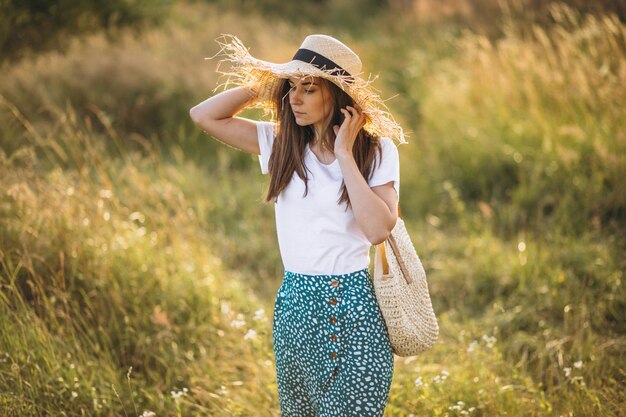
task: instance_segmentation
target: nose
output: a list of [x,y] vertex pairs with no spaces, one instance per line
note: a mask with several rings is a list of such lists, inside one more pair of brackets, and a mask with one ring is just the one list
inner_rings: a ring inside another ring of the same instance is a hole
[[298,87],[293,87],[289,92],[290,103],[293,104],[298,104],[302,102],[302,93],[300,88]]

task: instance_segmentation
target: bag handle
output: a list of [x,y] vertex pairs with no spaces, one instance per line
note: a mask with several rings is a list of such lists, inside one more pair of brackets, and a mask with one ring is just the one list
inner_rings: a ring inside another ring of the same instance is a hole
[[[402,273],[407,284],[411,284],[412,280],[409,275],[408,270],[402,258],[396,241],[394,237],[390,234],[386,240],[389,244],[392,249],[400,267]],[[382,271],[383,275],[389,275],[389,265],[387,259],[386,253],[385,242],[383,242],[377,245],[376,245],[379,249],[382,256]],[[398,203],[398,217],[401,218],[401,211]]]
[[[386,254],[386,249],[384,244],[385,240],[381,243],[376,245],[377,247],[380,251],[382,259],[382,271],[383,275],[388,275],[389,273],[389,267]],[[399,203],[398,202],[397,209],[397,213],[398,217],[401,217],[401,212]],[[389,240],[388,238],[387,241]]]
[[387,259],[385,246],[383,241],[383,243],[376,245],[379,251],[380,251],[380,255],[382,262],[382,273],[384,276],[389,274],[389,265]]

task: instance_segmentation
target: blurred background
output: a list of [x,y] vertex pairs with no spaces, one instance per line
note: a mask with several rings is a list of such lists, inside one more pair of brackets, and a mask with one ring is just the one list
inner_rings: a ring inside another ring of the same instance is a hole
[[[223,88],[216,70],[217,37],[226,32],[238,36],[256,58],[287,63],[306,35],[323,32],[339,38],[357,51],[392,113],[407,131],[409,144],[400,145],[403,215],[428,275],[431,297],[440,322],[440,339],[432,350],[418,357],[398,358],[386,416],[624,416],[626,369],[624,270],[626,263],[626,3],[616,0],[419,0],[183,1],[165,0],[11,1],[0,1],[0,415],[7,416],[279,416],[271,336],[273,303],[283,272],[276,239],[273,206],[262,202],[267,183],[254,156],[223,145],[191,124],[188,109]],[[259,120],[265,115],[248,109],[241,115]]]

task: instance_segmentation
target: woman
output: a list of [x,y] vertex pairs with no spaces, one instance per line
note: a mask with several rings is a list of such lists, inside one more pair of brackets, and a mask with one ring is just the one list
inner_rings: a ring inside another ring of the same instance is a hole
[[[385,241],[396,222],[399,191],[399,170],[398,153],[392,138],[404,141],[402,130],[383,109],[382,102],[360,75],[362,62],[351,49],[336,39],[323,35],[311,35],[306,38],[292,60],[285,64],[275,64],[253,58],[237,38],[222,44],[227,60],[234,64],[228,80],[239,85],[205,100],[190,110],[191,119],[203,130],[225,144],[259,156],[262,174],[271,174],[266,201],[274,200],[278,241],[285,272],[274,303],[273,341],[281,412],[283,416],[382,416],[392,381],[394,357],[368,272],[370,246]],[[234,116],[246,106],[262,106],[277,116],[276,122],[258,122]]]

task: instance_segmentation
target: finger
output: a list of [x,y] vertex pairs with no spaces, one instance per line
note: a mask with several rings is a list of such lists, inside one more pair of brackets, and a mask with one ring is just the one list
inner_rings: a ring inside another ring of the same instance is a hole
[[350,106],[346,106],[347,110],[348,108],[350,112],[356,114],[354,115],[359,114],[358,110],[354,107]]
[[357,113],[354,112],[354,108],[349,107],[351,106],[346,106],[346,113],[349,114],[351,118],[356,118],[357,114]]
[[354,118],[354,125],[359,127],[363,124],[363,120],[361,116]]
[[360,127],[362,118],[363,118],[363,114],[361,113],[355,108],[351,106],[346,106],[349,107],[354,113],[354,118],[353,122],[354,122],[353,126],[358,127]]
[[365,123],[365,122],[364,118],[360,117],[357,119],[356,120],[354,126],[355,130],[359,131],[364,127]]
[[367,120],[366,116],[364,115],[366,114],[361,113],[360,118],[362,124],[365,125]]
[[358,126],[361,122],[363,115],[357,112],[356,109],[352,108],[355,114],[351,121],[353,126]]

